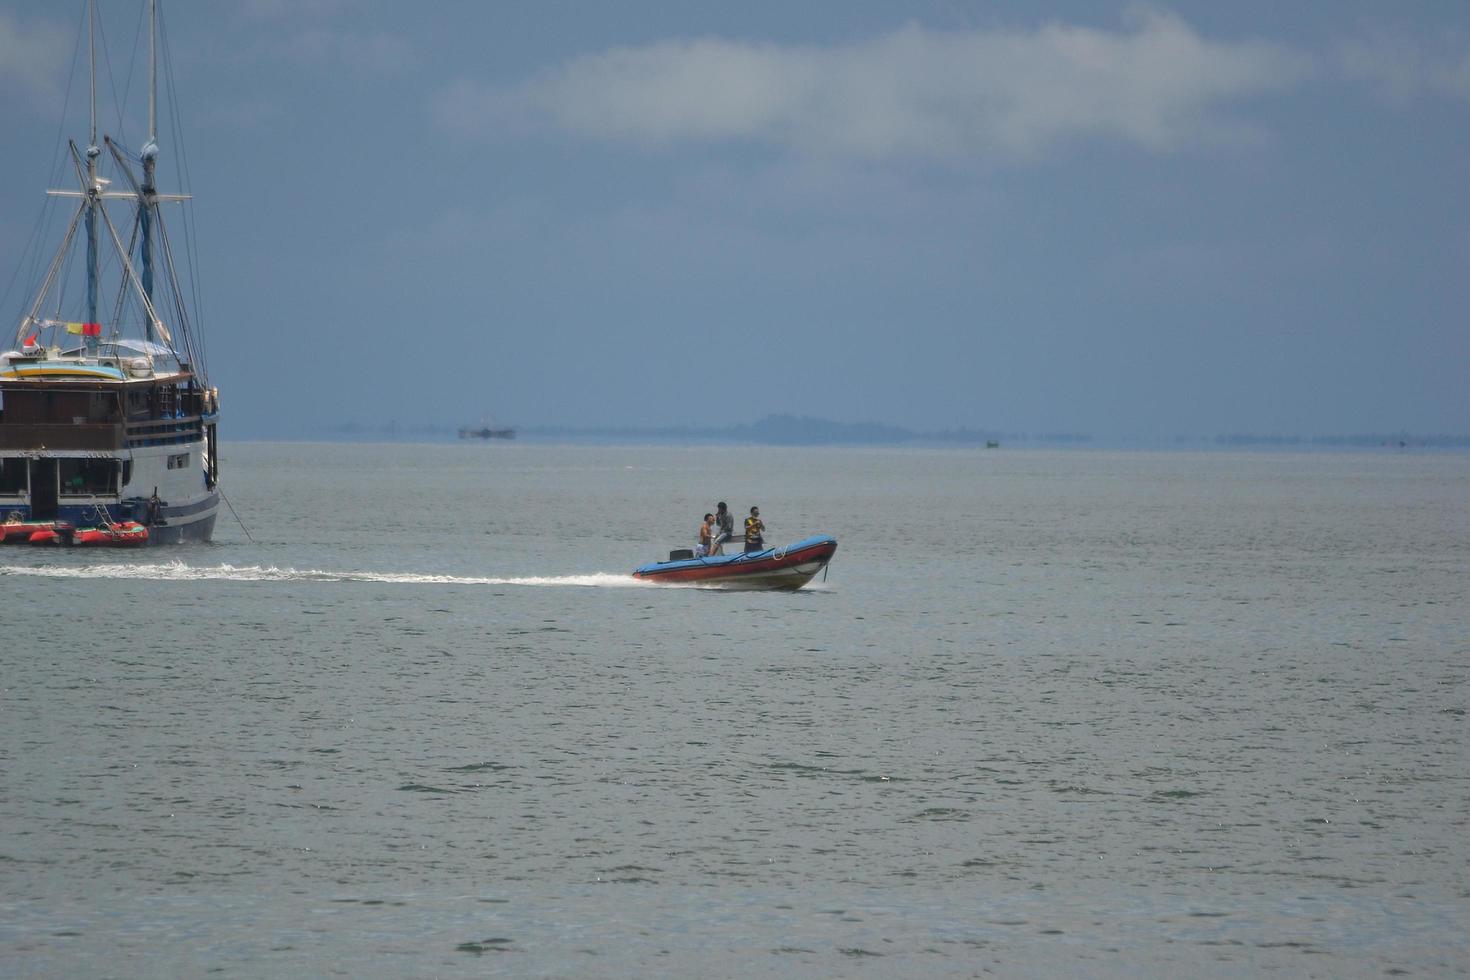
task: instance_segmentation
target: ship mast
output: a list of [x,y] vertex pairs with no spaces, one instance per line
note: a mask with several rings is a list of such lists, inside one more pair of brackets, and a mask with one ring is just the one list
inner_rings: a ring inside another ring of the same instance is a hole
[[[154,301],[154,273],[152,225],[154,209],[157,205],[155,175],[156,161],[159,150],[156,133],[156,93],[157,83],[156,60],[156,0],[149,0],[149,77],[148,138],[142,149],[143,180],[141,185],[140,234],[142,288],[150,303]],[[148,317],[145,336],[148,341],[154,341],[153,317]]]
[[[97,160],[101,152],[97,141],[95,29],[96,0],[88,0],[88,19],[90,80],[90,139],[86,149],[87,171],[86,201],[87,288],[86,295],[88,324],[99,324],[98,310],[99,266],[97,216],[101,203],[101,186],[98,181]],[[96,340],[90,330],[85,333],[86,345],[90,353],[95,353]]]
[[[157,0],[150,0],[148,139],[140,154],[144,172],[140,182],[115,142],[106,136],[101,137],[131,187],[129,191],[109,191],[110,180],[99,175],[97,159],[103,150],[99,145],[96,94],[96,0],[87,0],[90,83],[90,141],[84,152],[70,142],[80,190],[48,190],[48,195],[81,199],[81,203],[30,311],[17,330],[17,342],[24,340],[32,328],[63,325],[58,321],[39,320],[40,310],[58,277],[78,226],[85,230],[86,324],[82,330],[87,355],[96,356],[100,341],[99,291],[101,276],[99,248],[106,230],[121,262],[124,284],[132,286],[145,309],[144,339],[175,349],[171,332],[158,317],[155,301],[158,274],[165,273],[184,328],[188,364],[195,361],[168,236],[157,206],[163,201],[188,201],[190,194],[159,194],[156,187],[157,137]],[[138,204],[135,241],[124,246],[105,209],[106,199],[132,199]],[[139,245],[139,261],[136,267],[131,260],[133,243]]]

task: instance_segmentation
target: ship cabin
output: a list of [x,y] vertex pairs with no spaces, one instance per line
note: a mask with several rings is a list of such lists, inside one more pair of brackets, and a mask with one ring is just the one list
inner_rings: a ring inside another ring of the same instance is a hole
[[[131,482],[135,458],[164,456],[167,470],[205,464],[204,483],[211,490],[217,480],[216,426],[218,415],[217,393],[199,384],[189,366],[142,342],[119,341],[113,351],[98,351],[99,356],[77,356],[80,352],[29,350],[0,355],[0,518],[8,506],[27,501],[31,517],[38,519],[55,516],[60,505],[117,502]],[[203,448],[202,459],[190,451]]]

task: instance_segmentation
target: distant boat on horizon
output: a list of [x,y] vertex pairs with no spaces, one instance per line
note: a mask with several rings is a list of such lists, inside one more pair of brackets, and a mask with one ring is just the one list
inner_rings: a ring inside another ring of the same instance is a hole
[[504,427],[494,427],[482,421],[478,427],[463,427],[459,429],[459,439],[479,439],[483,440],[498,439],[516,439],[515,429]]

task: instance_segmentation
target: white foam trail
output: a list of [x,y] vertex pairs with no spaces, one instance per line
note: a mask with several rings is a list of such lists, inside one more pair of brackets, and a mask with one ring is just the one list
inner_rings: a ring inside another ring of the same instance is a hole
[[435,584],[491,586],[648,587],[654,585],[626,574],[600,573],[558,576],[504,577],[478,577],[390,572],[303,570],[270,566],[235,566],[227,564],[199,567],[174,560],[160,563],[113,563],[70,566],[0,566],[0,576],[12,575],[64,579],[118,579],[164,581],[193,581],[208,580],[246,582],[352,582],[398,584]]

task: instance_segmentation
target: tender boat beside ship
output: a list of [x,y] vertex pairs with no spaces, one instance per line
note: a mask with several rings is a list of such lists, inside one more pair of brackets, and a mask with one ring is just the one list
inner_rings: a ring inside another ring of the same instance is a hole
[[688,584],[737,589],[798,590],[827,567],[837,548],[836,539],[828,536],[814,536],[783,547],[708,557],[693,557],[686,551],[672,553],[670,560],[642,565],[631,574],[636,578],[650,582]]
[[77,546],[133,547],[147,544],[150,536],[148,527],[134,521],[117,523],[105,522],[89,527],[77,528],[65,521],[33,522],[12,521],[0,524],[0,544],[12,543],[45,544]]

